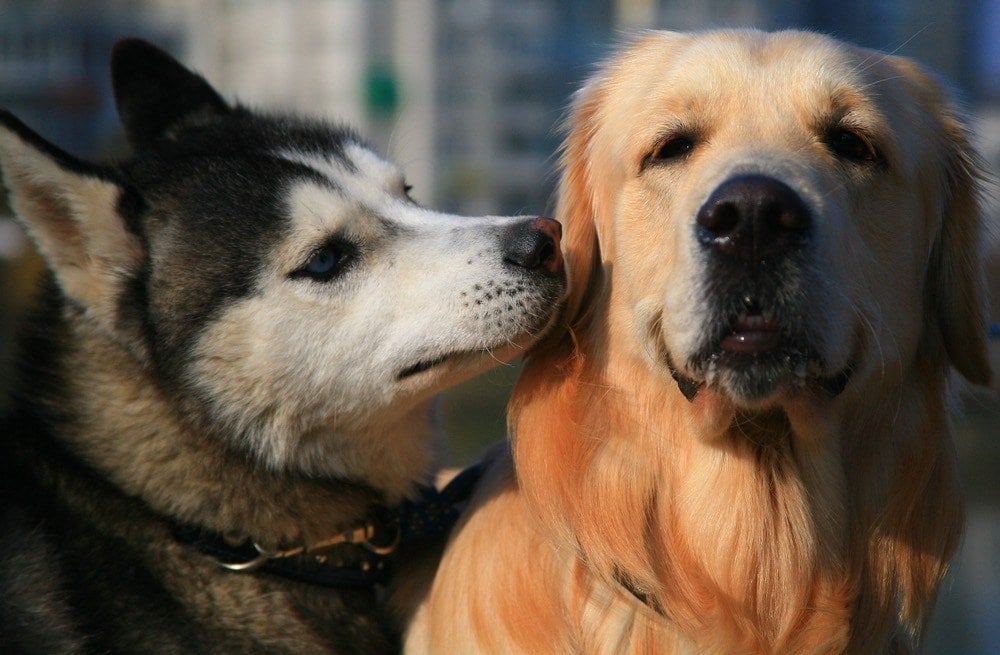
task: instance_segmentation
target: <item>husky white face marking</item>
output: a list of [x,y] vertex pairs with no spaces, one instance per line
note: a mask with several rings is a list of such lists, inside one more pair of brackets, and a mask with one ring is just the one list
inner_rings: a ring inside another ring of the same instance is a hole
[[519,217],[465,217],[442,214],[419,207],[406,197],[401,172],[366,149],[352,145],[345,149],[347,161],[285,151],[282,156],[321,175],[317,180],[305,176],[287,190],[288,231],[258,275],[256,292],[226,308],[201,336],[193,372],[222,419],[234,423],[250,448],[271,466],[389,481],[406,479],[386,463],[400,461],[425,470],[433,455],[431,435],[394,441],[398,423],[426,424],[423,401],[444,388],[519,355],[547,329],[563,288],[561,276],[513,266],[504,253],[506,233],[527,220]]

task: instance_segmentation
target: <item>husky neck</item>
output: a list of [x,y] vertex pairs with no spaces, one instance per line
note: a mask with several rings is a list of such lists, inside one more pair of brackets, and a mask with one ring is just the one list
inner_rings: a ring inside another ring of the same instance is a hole
[[[59,380],[59,384],[27,389],[35,411],[72,454],[130,496],[141,498],[153,511],[179,522],[197,525],[223,534],[249,536],[265,546],[323,539],[366,516],[374,504],[394,505],[427,480],[433,461],[434,430],[428,419],[429,401],[393,421],[372,429],[372,433],[338,434],[339,439],[371,440],[376,443],[422,444],[422,454],[408,460],[394,452],[384,453],[378,461],[340,458],[326,471],[273,470],[190,422],[162,388],[151,368],[143,365],[126,348],[57,300],[34,323],[46,327],[31,331],[30,350],[44,354],[48,371],[27,371],[23,378],[32,386],[34,379]],[[338,453],[315,448],[314,457],[338,458]],[[310,438],[319,440],[323,435],[314,431]]]
[[636,622],[633,639],[651,639],[661,650],[683,634],[698,641],[708,635],[721,652],[877,652],[891,642],[901,653],[922,628],[961,527],[953,460],[943,416],[943,377],[933,364],[923,362],[893,380],[850,391],[821,411],[792,416],[781,410],[739,415],[709,440],[699,425],[698,408],[684,399],[668,375],[655,372],[638,352],[608,352],[592,346],[610,341],[582,333],[579,352],[569,347],[553,360],[529,359],[514,398],[515,462],[521,486],[545,525],[557,526],[552,536],[561,552],[576,553],[599,589],[625,582],[668,621]]

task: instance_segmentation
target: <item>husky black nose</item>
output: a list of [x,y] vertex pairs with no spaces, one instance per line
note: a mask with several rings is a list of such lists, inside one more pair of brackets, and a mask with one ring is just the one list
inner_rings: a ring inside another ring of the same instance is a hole
[[720,185],[711,195],[698,212],[696,219],[698,238],[701,243],[717,252],[756,263],[768,257],[785,254],[803,245],[807,240],[811,231],[811,218],[809,210],[799,195],[780,180],[760,175],[746,175],[733,178]]
[[543,217],[519,222],[506,230],[501,238],[501,245],[504,261],[531,270],[544,268],[552,272],[558,272],[564,264],[560,248],[561,226],[557,221]]

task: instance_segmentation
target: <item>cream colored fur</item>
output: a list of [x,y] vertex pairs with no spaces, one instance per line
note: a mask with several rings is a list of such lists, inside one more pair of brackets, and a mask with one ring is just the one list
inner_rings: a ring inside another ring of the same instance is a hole
[[[960,118],[939,84],[909,60],[860,49],[810,33],[737,31],[690,34],[655,32],[640,35],[599,70],[576,97],[567,127],[557,217],[562,223],[572,292],[565,330],[530,356],[511,403],[512,458],[500,457],[448,548],[431,590],[408,634],[409,653],[911,653],[916,649],[962,527],[962,511],[946,404],[950,366],[980,385],[990,381],[980,306],[976,161]],[[827,368],[805,373],[821,377],[853,365],[848,388],[833,398],[807,386],[782,385],[764,398],[747,399],[734,392],[727,371],[711,372],[692,403],[683,396],[669,373],[668,360],[684,373],[708,318],[709,270],[694,237],[695,214],[717,186],[737,174],[764,174],[783,181],[806,202],[816,230],[803,318]],[[823,136],[831,124],[864,135],[885,155],[883,168],[852,166],[833,157]],[[698,135],[689,155],[661,166],[643,166],[665,140],[684,133]],[[623,580],[646,598],[645,604],[619,583]]]

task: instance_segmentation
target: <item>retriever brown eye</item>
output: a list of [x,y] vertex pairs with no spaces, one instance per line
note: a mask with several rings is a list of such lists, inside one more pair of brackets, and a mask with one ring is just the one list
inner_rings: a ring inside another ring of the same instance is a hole
[[695,148],[695,142],[692,136],[685,135],[679,135],[671,138],[666,141],[651,155],[650,159],[652,162],[665,161],[681,158],[689,154]]
[[873,163],[881,160],[875,148],[864,138],[851,130],[840,128],[835,128],[826,133],[825,142],[832,153],[839,158],[858,163]]

